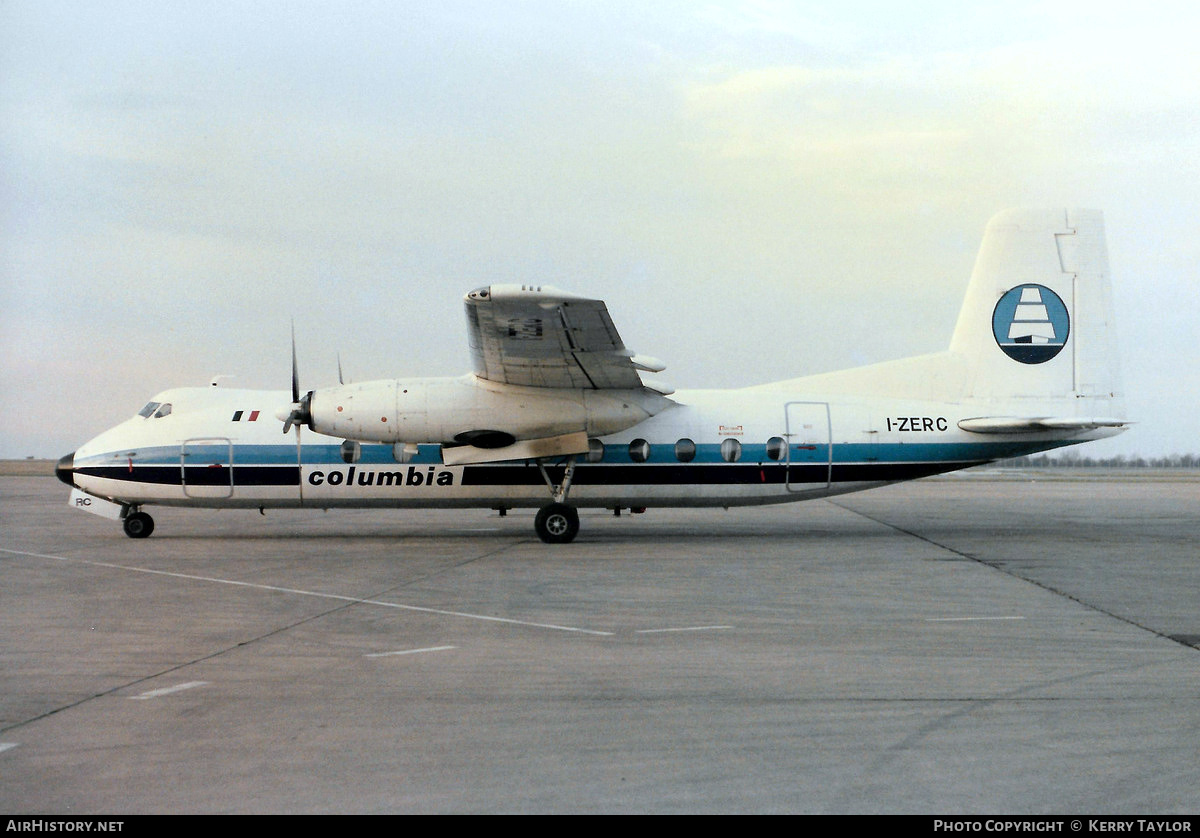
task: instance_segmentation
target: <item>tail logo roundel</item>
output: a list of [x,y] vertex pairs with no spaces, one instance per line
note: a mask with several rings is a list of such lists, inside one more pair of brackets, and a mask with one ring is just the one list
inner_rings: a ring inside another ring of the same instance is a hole
[[1040,284],[1023,284],[1010,289],[998,301],[992,317],[993,334],[1000,349],[1012,359],[1025,364],[1041,364],[1054,358],[1063,348],[1069,335],[1070,319],[1066,305],[1054,291]]

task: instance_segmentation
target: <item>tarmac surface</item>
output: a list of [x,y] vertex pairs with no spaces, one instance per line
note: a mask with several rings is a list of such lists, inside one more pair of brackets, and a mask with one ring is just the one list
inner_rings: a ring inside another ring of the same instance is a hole
[[0,812],[32,814],[443,812],[729,812],[1124,815],[1200,813],[1200,480],[1188,479],[1070,481],[991,478],[970,473],[959,479],[934,479],[797,505],[724,511],[652,510],[641,516],[583,513],[581,535],[573,545],[547,547],[532,534],[532,513],[411,511],[267,512],[152,509],[157,532],[143,541],[127,539],[116,522],[67,508],[67,489],[51,477],[0,476]]

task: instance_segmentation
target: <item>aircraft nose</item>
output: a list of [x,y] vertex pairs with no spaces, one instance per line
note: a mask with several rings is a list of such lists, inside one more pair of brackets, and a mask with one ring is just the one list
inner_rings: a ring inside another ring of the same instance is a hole
[[70,486],[74,486],[73,477],[73,467],[74,451],[60,458],[55,467],[55,474],[60,481]]

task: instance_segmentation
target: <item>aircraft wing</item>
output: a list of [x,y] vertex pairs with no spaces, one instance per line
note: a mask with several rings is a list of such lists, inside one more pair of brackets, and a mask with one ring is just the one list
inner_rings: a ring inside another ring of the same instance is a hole
[[577,296],[552,287],[497,284],[470,292],[465,298],[470,348],[475,374],[486,380],[507,384],[553,388],[592,389],[641,389],[643,384],[637,370],[660,371],[664,366],[653,359],[636,356],[626,350],[603,301]]

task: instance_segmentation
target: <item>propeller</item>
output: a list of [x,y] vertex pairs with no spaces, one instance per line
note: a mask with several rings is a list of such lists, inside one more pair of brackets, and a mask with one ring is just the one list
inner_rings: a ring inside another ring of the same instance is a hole
[[[283,422],[283,433],[288,434],[294,425],[296,433],[296,459],[298,468],[302,471],[303,463],[301,429],[303,425],[311,426],[312,419],[311,410],[312,391],[307,392],[302,399],[299,393],[299,380],[294,319],[291,325],[291,404],[286,408],[280,409],[275,416]],[[303,488],[303,479],[298,479],[298,485],[300,504],[304,505]]]
[[294,324],[293,320],[292,327],[292,339],[291,343],[292,357],[291,393],[292,401],[286,412],[282,410],[277,413],[277,417],[283,421],[283,433],[288,433],[294,425],[298,434],[300,425],[311,425],[312,418],[311,409],[312,391],[307,392],[302,399],[299,393],[299,379]]

